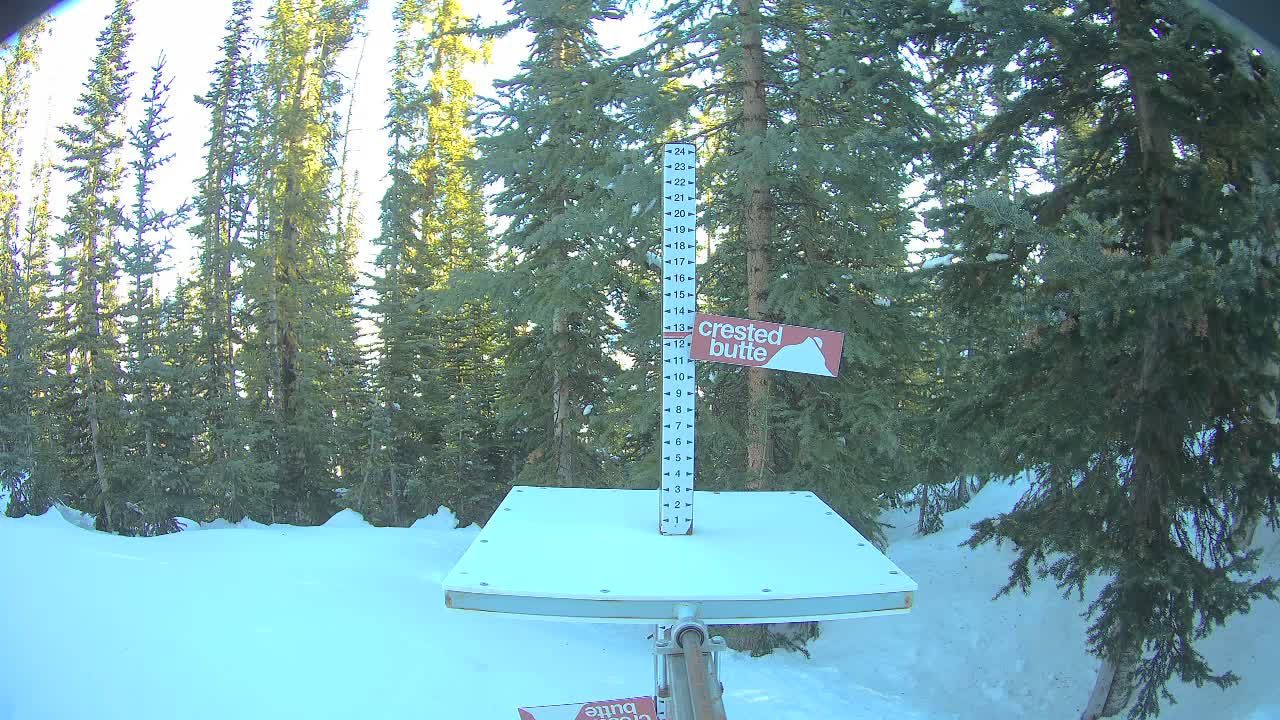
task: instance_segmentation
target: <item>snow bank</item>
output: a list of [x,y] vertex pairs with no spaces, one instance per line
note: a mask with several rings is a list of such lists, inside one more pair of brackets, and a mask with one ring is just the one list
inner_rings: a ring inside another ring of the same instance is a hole
[[237,522],[232,522],[222,518],[217,518],[211,521],[202,523],[182,518],[178,518],[179,522],[187,524],[186,530],[215,530],[238,529],[262,529],[271,527],[271,525],[260,523],[246,516],[241,520]]
[[451,530],[457,528],[458,524],[456,515],[449,508],[439,507],[435,514],[416,520],[411,526],[412,529],[423,530]]
[[[652,662],[648,627],[544,622],[445,611],[440,581],[478,533],[475,527],[457,530],[454,514],[443,510],[408,529],[371,527],[356,513],[343,513],[324,527],[268,526],[135,539],[82,531],[60,514],[0,522],[0,716],[3,720],[224,718],[515,718],[515,707],[632,696],[651,692]],[[1008,719],[1078,716],[1092,683],[1095,663],[1084,651],[1083,603],[1062,597],[1051,585],[1038,585],[1030,595],[991,601],[1007,575],[1009,548],[960,549],[971,522],[1011,507],[1022,487],[989,484],[968,508],[948,514],[946,530],[923,539],[912,536],[913,515],[891,512],[891,557],[920,583],[916,609],[908,615],[826,623],[809,659],[791,652],[759,659],[730,653],[722,663],[728,713],[733,720]],[[1201,645],[1211,662],[1241,673],[1242,684],[1229,692],[1174,686],[1179,702],[1161,714],[1167,720],[1209,718],[1280,719],[1280,692],[1265,680],[1280,662],[1274,629],[1280,622],[1280,607],[1264,602]],[[1280,574],[1280,536],[1260,530],[1266,572]]]
[[344,509],[335,514],[327,521],[323,525],[323,527],[330,528],[364,528],[371,527],[361,514],[351,509]]

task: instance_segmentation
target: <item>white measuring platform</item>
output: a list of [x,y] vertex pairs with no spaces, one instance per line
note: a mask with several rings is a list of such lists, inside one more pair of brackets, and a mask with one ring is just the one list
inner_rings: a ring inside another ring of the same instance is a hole
[[663,535],[655,531],[653,509],[656,491],[517,487],[510,492],[487,525],[443,582],[448,608],[554,619],[602,622],[664,623],[678,616],[678,605],[695,605],[703,622],[728,624],[828,620],[907,612],[918,585],[814,494],[807,492],[696,492],[699,522],[693,535]]

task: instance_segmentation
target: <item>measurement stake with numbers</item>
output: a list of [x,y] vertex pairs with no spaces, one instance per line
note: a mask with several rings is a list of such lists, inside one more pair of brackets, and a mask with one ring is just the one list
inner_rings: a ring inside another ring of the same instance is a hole
[[690,354],[695,306],[696,218],[695,147],[687,143],[665,144],[663,159],[663,228],[662,339],[661,428],[662,449],[659,529],[663,535],[687,535],[693,532],[695,372]]

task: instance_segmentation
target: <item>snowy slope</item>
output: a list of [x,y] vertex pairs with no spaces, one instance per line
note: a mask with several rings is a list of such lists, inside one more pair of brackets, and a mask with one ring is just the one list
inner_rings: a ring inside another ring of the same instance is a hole
[[[0,720],[114,718],[516,718],[515,707],[631,696],[651,692],[652,666],[646,628],[512,620],[444,611],[440,581],[477,533],[474,528],[455,530],[447,511],[407,529],[373,529],[349,511],[318,528],[226,525],[146,540],[98,534],[53,511],[45,516],[0,522]],[[1094,664],[1083,650],[1082,605],[1042,586],[1028,597],[989,601],[1005,576],[1009,550],[958,548],[971,521],[1011,506],[1019,489],[989,485],[969,508],[948,515],[948,530],[923,539],[910,536],[911,518],[894,514],[891,557],[920,583],[916,610],[909,615],[827,623],[809,661],[795,653],[755,659],[733,653],[723,664],[727,711],[733,720],[1074,717],[1092,683]],[[1280,607],[1268,602],[1204,644],[1210,661],[1228,663],[1245,679],[1235,690],[1176,688],[1180,703],[1162,717],[1280,720],[1280,692],[1265,683],[1280,660]],[[1280,536],[1263,531],[1266,570],[1280,574]]]

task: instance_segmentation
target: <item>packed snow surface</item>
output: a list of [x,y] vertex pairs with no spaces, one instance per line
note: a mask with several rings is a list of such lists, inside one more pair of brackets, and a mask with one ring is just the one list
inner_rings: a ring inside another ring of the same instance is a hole
[[[124,538],[85,530],[83,517],[65,510],[17,520],[0,519],[0,720],[231,718],[516,718],[516,707],[628,697],[651,692],[652,666],[647,626],[555,623],[446,611],[440,581],[478,533],[475,528],[456,529],[447,510],[404,529],[371,528],[356,512],[341,512],[321,528],[218,523],[159,538]],[[731,652],[721,666],[731,720],[1077,718],[1093,681],[1095,662],[1084,650],[1083,603],[1042,584],[1026,597],[990,599],[1006,578],[1009,548],[958,548],[973,521],[1010,508],[1022,487],[990,484],[968,508],[948,514],[944,532],[915,538],[910,515],[892,512],[889,556],[921,585],[911,614],[826,623],[809,659],[791,652],[758,659]],[[1280,666],[1280,606],[1266,601],[1201,644],[1211,663],[1241,673],[1242,683],[1230,691],[1174,685],[1179,704],[1168,708],[1161,718],[1280,720],[1280,689],[1266,679]],[[1280,535],[1259,532],[1266,573],[1280,574]]]

